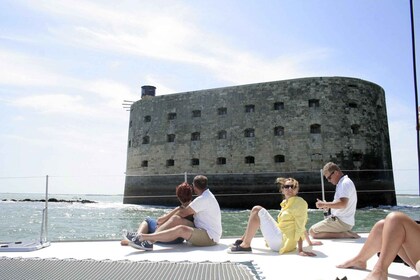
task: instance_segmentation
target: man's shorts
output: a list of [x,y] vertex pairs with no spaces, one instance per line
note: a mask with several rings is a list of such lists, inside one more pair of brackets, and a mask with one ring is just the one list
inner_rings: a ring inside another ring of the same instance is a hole
[[212,246],[218,244],[212,240],[208,235],[206,230],[201,229],[197,228],[193,228],[193,232],[188,242],[195,246]]
[[331,232],[337,233],[338,232],[346,232],[351,230],[352,228],[353,227],[341,221],[339,218],[335,217],[328,217],[328,218],[319,222],[315,224],[310,228],[314,233]]

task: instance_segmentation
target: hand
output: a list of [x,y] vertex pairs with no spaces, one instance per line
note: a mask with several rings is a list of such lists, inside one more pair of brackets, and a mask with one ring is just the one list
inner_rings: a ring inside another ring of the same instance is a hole
[[321,200],[317,199],[316,206],[319,210],[320,209],[328,210],[329,208],[326,204],[326,202]]
[[316,256],[316,254],[312,252],[302,251],[300,251],[299,254],[301,256],[312,256],[310,257]]

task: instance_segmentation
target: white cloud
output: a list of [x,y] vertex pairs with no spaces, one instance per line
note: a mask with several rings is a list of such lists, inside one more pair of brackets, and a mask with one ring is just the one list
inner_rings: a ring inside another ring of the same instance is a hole
[[54,72],[49,70],[46,66],[46,61],[29,55],[10,50],[0,49],[0,85],[15,86],[23,87],[24,86],[55,86],[61,83],[61,77]]
[[[215,34],[210,30],[204,29],[193,22],[196,18],[194,11],[179,3],[165,4],[169,12],[164,8],[156,8],[158,4],[149,5],[145,3],[131,2],[124,2],[118,5],[100,2],[86,1],[75,6],[73,1],[44,1],[42,6],[37,5],[33,8],[41,9],[50,15],[64,18],[63,24],[50,27],[51,36],[63,43],[76,47],[82,47],[97,51],[143,57],[198,66],[210,72],[216,78],[236,84],[301,77],[306,76],[309,72],[303,66],[316,59],[328,57],[331,50],[317,47],[298,53],[280,53],[274,58],[270,57],[264,58],[256,56],[255,54],[227,44],[228,40],[219,34]],[[181,11],[173,14],[174,10]]]

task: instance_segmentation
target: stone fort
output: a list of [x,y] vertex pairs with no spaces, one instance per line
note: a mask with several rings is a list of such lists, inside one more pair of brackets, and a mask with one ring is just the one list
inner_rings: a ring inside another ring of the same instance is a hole
[[[174,192],[176,185],[187,179],[190,183],[196,174],[203,174],[209,177],[209,184],[222,207],[245,208],[258,203],[270,208],[275,193],[275,205],[279,204],[278,191],[274,185],[275,177],[294,177],[301,182],[300,193],[310,204],[320,197],[321,176],[320,170],[326,162],[332,161],[338,164],[355,182],[359,195],[359,206],[386,204],[396,205],[386,107],[384,90],[374,83],[355,78],[343,77],[313,77],[260,83],[186,92],[156,96],[156,87],[143,85],[141,99],[131,105],[130,112],[124,203],[156,204],[169,205],[176,203]],[[333,194],[334,188],[326,185],[327,199]]]

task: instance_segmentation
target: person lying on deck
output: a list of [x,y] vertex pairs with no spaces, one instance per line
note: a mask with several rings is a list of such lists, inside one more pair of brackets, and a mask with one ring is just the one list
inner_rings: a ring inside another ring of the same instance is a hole
[[[157,232],[173,227],[182,223],[189,225],[189,222],[193,222],[193,215],[185,217],[185,222],[177,217],[173,218],[181,208],[185,208],[191,203],[193,190],[191,186],[186,181],[176,187],[176,195],[181,204],[180,206],[175,208],[167,214],[161,216],[157,219],[154,219],[148,216],[139,226],[137,232],[131,232],[123,229],[123,240],[120,241],[121,245],[125,246],[129,245],[129,242],[136,238],[140,234],[144,234]],[[183,238],[180,237],[168,242],[163,242],[170,244],[176,244],[184,242]]]
[[[168,242],[178,238],[183,238],[195,246],[212,246],[217,244],[221,237],[222,233],[221,212],[220,207],[215,197],[209,189],[207,184],[208,178],[202,175],[197,175],[193,181],[193,190],[198,196],[185,208],[179,207],[178,211],[170,218],[174,220],[171,225],[179,224],[173,227],[160,230],[150,234],[139,234],[129,242],[129,245],[134,248],[148,251],[153,249],[153,242]],[[194,222],[188,221],[184,218],[191,215],[194,217]]]
[[405,214],[400,212],[389,213],[386,218],[376,223],[371,230],[367,239],[360,252],[353,258],[337,266],[339,268],[349,268],[366,269],[368,260],[376,253],[380,252],[379,258],[369,275],[364,279],[371,280],[384,280],[388,279],[388,268],[397,255],[407,264],[414,269],[416,269],[420,277],[420,225]]
[[311,242],[308,236],[305,228],[308,216],[307,213],[308,206],[305,200],[297,196],[299,189],[299,185],[298,181],[292,178],[277,178],[275,183],[279,186],[279,190],[285,198],[280,204],[281,210],[277,218],[277,223],[266,209],[260,206],[254,206],[250,214],[246,230],[242,238],[237,240],[228,251],[228,253],[252,253],[251,242],[259,227],[268,246],[271,250],[279,252],[280,254],[290,252],[295,250],[297,245],[299,255],[304,256],[315,256],[316,254],[312,252],[304,251],[302,247],[303,239],[306,239],[310,245],[321,245],[321,242]]

